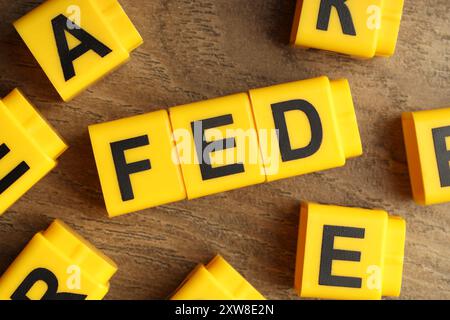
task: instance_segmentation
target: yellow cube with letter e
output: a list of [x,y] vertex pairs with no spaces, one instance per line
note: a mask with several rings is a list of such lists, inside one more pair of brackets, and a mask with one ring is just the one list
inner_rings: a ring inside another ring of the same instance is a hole
[[117,0],[48,0],[41,5],[15,22],[14,26],[54,86],[64,101],[70,100],[86,88],[129,59],[130,52],[142,44],[143,40],[123,10]]
[[117,270],[115,263],[100,252],[60,220],[55,220],[46,230],[35,235],[25,248],[7,270],[0,278],[0,300],[98,300],[103,298],[109,290],[109,280]]
[[364,58],[371,58],[375,56],[392,56],[395,50],[403,8],[403,0],[298,0],[291,38],[291,43],[297,46],[308,48],[314,48],[338,52]]
[[388,215],[385,211],[343,207],[310,203],[302,203],[300,219],[297,260],[295,278],[295,288],[300,297],[335,299],[379,299],[383,296],[399,297],[401,289],[406,229],[406,223],[402,218]]
[[20,90],[16,89],[0,101],[0,215],[4,213],[10,206],[22,196],[35,184],[56,166],[58,158],[68,147],[51,126],[39,113],[23,94]]
[[266,176],[262,163],[249,95],[244,93],[193,103],[188,105],[170,108],[169,112],[178,151],[188,199],[192,199],[204,196],[265,182]]

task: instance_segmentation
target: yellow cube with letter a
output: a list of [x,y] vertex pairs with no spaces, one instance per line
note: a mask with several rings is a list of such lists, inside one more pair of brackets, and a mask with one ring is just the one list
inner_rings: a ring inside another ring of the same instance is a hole
[[173,300],[265,300],[265,298],[254,288],[230,265],[220,256],[216,256],[207,266],[200,265],[194,270],[177,290],[171,298]]
[[6,97],[0,101],[0,215],[4,213],[8,208],[31,188],[35,184],[56,166],[56,159],[66,150],[67,146],[54,130],[38,112],[19,90],[15,89]]
[[252,111],[248,94],[242,93],[181,106],[170,108],[169,112],[186,188],[188,200],[208,195],[264,182],[266,178],[259,149],[258,138],[254,123]]
[[379,299],[383,296],[399,297],[401,289],[406,228],[405,222],[402,218],[388,215],[385,211],[343,207],[310,203],[302,203],[300,219],[297,260],[295,278],[295,288],[300,297],[335,299]]
[[450,108],[403,113],[402,120],[411,184],[414,198],[416,202],[423,205],[427,205],[448,202],[450,202]]
[[351,94],[349,85],[347,80],[331,81],[326,77],[312,79],[283,84],[249,91],[260,142],[260,146],[268,182],[280,179],[341,166],[345,164],[347,158],[355,157],[362,154],[362,146]]
[[92,84],[129,59],[130,52],[142,44],[143,40],[123,10],[117,0],[48,0],[15,22],[14,26],[62,98],[66,101],[71,99]]
[[141,115],[100,124],[89,126],[89,132],[108,214],[112,217],[135,211],[185,199],[186,194],[177,154],[174,143],[168,114],[166,110],[162,110]]
[[55,220],[48,229],[35,235],[25,248],[7,270],[0,278],[0,300],[101,300],[109,290],[109,280],[117,270],[115,263],[100,252],[61,221]]
[[297,46],[327,50],[364,58],[371,58],[375,56],[390,56],[394,53],[397,41],[402,13],[404,0],[298,0],[291,38],[291,43]]

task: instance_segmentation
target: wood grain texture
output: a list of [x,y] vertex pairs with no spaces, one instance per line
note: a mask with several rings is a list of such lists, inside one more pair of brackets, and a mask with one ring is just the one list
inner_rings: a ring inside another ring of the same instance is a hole
[[[145,40],[145,44],[136,50],[130,62],[69,103],[62,103],[44,74],[15,31],[11,23],[42,2],[35,0],[0,1],[0,95],[4,96],[15,87],[20,87],[57,129],[70,145],[70,149],[60,158],[60,165],[16,203],[0,220],[0,274],[4,271],[35,233],[47,227],[55,217],[62,219],[118,263],[120,270],[112,280],[108,299],[166,299],[198,262],[207,263],[218,251],[269,299],[294,299],[293,281],[300,200],[373,208],[382,208],[407,219],[407,238],[402,299],[420,298],[450,299],[450,204],[419,208],[412,200],[399,115],[404,111],[450,106],[450,27],[450,2],[446,0],[407,0],[395,57],[363,61],[321,51],[293,49],[287,45],[296,0],[120,0]],[[220,194],[192,201],[176,203],[113,219],[107,218],[87,130],[88,125],[268,85],[313,77],[327,74],[331,78],[347,77],[351,84],[364,147],[364,156],[349,161],[345,167]]]

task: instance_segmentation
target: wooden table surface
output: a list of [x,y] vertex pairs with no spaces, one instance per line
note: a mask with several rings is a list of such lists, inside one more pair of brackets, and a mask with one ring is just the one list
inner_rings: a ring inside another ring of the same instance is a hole
[[[294,49],[287,45],[295,6],[295,0],[120,0],[123,6],[145,40],[144,45],[137,49],[128,63],[69,103],[63,103],[10,23],[43,2],[38,0],[0,0],[0,95],[4,96],[15,87],[20,87],[68,142],[71,148],[60,158],[59,166],[34,187],[0,218],[0,274],[4,271],[35,233],[46,228],[56,218],[62,219],[114,260],[120,268],[112,280],[108,299],[165,299],[198,263],[206,263],[219,252],[269,299],[294,299],[293,283],[300,200],[382,209],[407,219],[407,235],[402,298],[450,299],[450,204],[420,207],[412,201],[400,120],[403,111],[450,106],[450,86],[450,2],[446,0],[406,0],[396,55],[389,59],[380,58],[364,61],[321,51]],[[352,89],[364,147],[364,156],[349,161],[345,167],[220,194],[196,200],[166,205],[113,219],[107,218],[87,130],[88,125],[139,114],[173,106],[244,91],[252,88],[320,76],[348,77]]]

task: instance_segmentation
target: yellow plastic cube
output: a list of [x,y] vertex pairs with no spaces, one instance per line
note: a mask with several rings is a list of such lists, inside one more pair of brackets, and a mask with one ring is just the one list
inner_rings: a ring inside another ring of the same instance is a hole
[[171,108],[169,112],[183,173],[188,199],[192,199],[259,183],[265,182],[265,174],[260,155],[257,134],[255,128],[249,97],[246,93],[233,95]]
[[362,154],[362,146],[351,94],[349,85],[347,80],[330,81],[326,76],[313,79],[288,83],[250,91],[252,105],[260,140],[260,145],[267,176],[267,181],[271,181],[341,166],[345,164],[347,158],[355,157]]
[[450,200],[450,108],[403,113],[402,118],[403,129],[412,188],[414,200],[419,204],[426,205],[449,202]]
[[395,51],[403,8],[403,0],[297,0],[297,7],[291,37],[291,43],[301,47],[322,49],[364,58],[371,58],[375,56],[392,56]]
[[162,110],[133,117],[90,126],[89,131],[96,162],[107,210],[111,217],[185,199],[186,194],[177,155],[174,144],[167,110]]
[[100,300],[106,295],[109,289],[109,280],[117,270],[115,263],[105,256],[61,221],[55,220],[46,231],[36,234],[0,279],[0,300]]
[[0,125],[1,129],[0,136],[0,215],[4,213],[8,208],[31,188],[35,184],[56,166],[56,159],[66,150],[67,146],[50,125],[42,117],[38,112],[17,88],[6,97],[0,101]]
[[131,52],[143,43],[143,40],[123,10],[117,0],[48,0],[14,23],[16,29],[64,101],[70,100],[95,82],[128,60]]
[[295,288],[300,297],[334,299],[379,299],[383,296],[399,297],[401,289],[406,229],[405,221],[399,217],[390,216],[384,211],[342,207],[309,203],[303,203],[301,208],[297,260],[295,278]]
[[199,265],[188,277],[172,297],[171,300],[265,300],[265,298],[254,288],[230,265],[220,256],[216,256],[207,266]]

